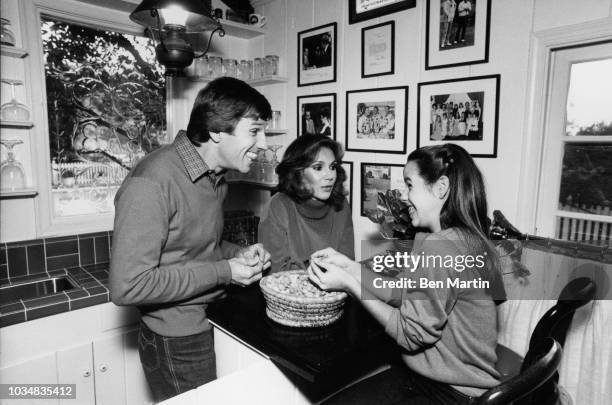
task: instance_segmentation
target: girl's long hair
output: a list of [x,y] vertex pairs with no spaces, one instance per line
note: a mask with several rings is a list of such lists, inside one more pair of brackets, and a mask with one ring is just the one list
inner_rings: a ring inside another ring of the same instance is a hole
[[489,291],[493,294],[495,299],[505,299],[503,284],[498,253],[488,238],[490,222],[487,215],[488,210],[485,186],[482,175],[469,153],[463,148],[454,144],[443,144],[419,148],[408,155],[408,162],[412,161],[417,164],[420,174],[428,185],[434,184],[440,177],[445,176],[449,179],[449,186],[448,197],[440,212],[440,222],[442,229],[456,228],[466,240],[471,250],[476,251],[483,251],[487,253],[487,266],[483,267],[480,271],[482,277],[490,283]]

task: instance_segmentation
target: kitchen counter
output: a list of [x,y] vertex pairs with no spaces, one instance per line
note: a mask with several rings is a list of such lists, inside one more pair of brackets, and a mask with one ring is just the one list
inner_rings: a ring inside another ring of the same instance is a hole
[[265,301],[258,284],[245,288],[231,286],[225,299],[209,305],[207,311],[210,321],[216,327],[273,362],[310,401],[315,402],[345,386],[352,381],[388,363],[395,354],[397,346],[384,332],[384,328],[379,324],[356,302],[349,299],[345,306],[345,313],[339,321],[326,327],[316,328],[291,328],[276,323],[268,318],[265,312]]

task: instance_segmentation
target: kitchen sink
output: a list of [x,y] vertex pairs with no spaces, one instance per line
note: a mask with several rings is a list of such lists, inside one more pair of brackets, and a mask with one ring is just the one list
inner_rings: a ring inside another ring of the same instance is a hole
[[21,299],[24,300],[42,297],[66,291],[80,288],[77,282],[70,277],[66,275],[64,276],[52,277],[16,283],[11,285],[4,285],[0,286],[0,305],[4,305],[13,302],[17,302]]

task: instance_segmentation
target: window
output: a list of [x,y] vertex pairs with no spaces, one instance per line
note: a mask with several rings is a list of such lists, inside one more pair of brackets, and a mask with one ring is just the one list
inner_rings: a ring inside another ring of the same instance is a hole
[[612,107],[612,42],[599,44],[553,49],[548,104],[549,108],[546,122],[542,172],[540,183],[540,201],[537,215],[538,233],[560,239],[582,241],[609,246],[612,240]]
[[147,38],[106,30],[98,29],[63,21],[55,17],[41,15],[41,30],[45,75],[51,178],[51,194],[52,216],[59,217],[112,213],[114,195],[130,168],[147,153],[168,142],[166,130],[166,93],[163,69],[155,60],[154,48]]

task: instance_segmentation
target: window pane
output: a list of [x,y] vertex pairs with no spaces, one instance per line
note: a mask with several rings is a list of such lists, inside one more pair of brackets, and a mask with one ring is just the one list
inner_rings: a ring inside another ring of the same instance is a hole
[[147,153],[170,141],[166,137],[166,103],[163,70],[155,60],[154,48],[146,38],[90,28],[43,17],[41,31],[45,61],[45,65],[54,212],[56,216],[76,215],[105,212],[112,212],[115,193],[130,168]]
[[612,144],[594,143],[583,144],[579,143],[567,143],[564,147],[564,151],[559,202],[559,209],[569,211],[575,211],[592,214],[612,216],[610,210],[612,203],[612,158]]
[[612,135],[612,75],[612,58],[595,61],[576,63],[571,66],[570,82],[567,105],[566,134],[572,136]]

